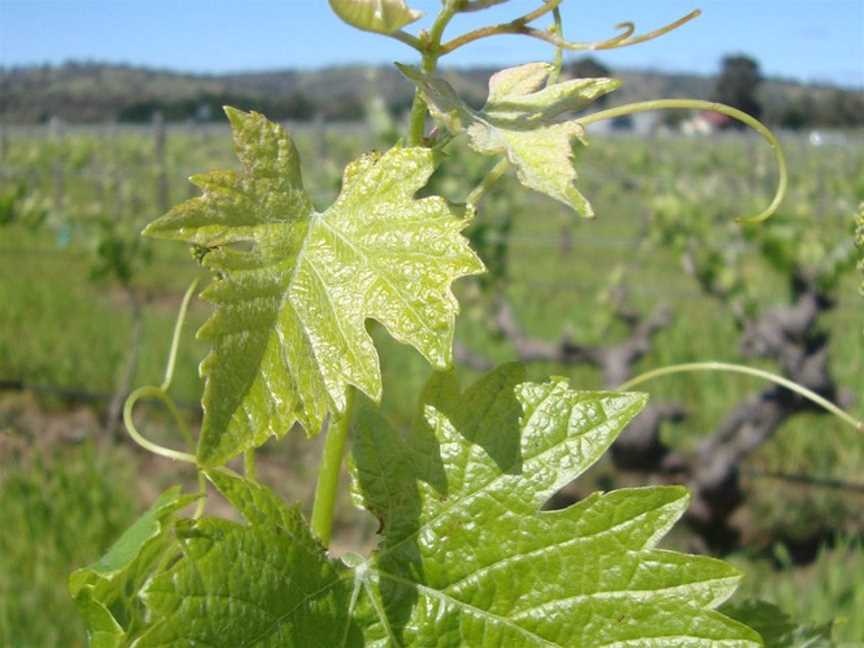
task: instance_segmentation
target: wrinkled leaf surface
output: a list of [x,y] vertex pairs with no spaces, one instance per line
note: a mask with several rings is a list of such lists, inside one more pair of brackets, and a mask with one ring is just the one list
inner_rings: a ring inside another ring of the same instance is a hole
[[335,203],[321,214],[315,211],[303,187],[297,149],[282,128],[257,114],[228,109],[242,172],[218,171],[191,178],[204,195],[184,202],[146,228],[147,235],[195,244],[200,259],[218,278],[202,295],[218,307],[198,335],[214,345],[200,370],[207,380],[203,400],[205,413],[198,453],[203,465],[218,465],[273,436],[282,437],[297,420],[311,436],[318,432],[327,413],[344,411],[346,387],[352,384],[377,401],[381,395],[379,357],[364,324],[367,318],[377,319],[398,340],[413,346],[438,368],[451,363],[454,320],[459,307],[449,287],[456,278],[481,272],[484,267],[460,233],[468,219],[439,197],[413,198],[434,170],[432,152],[422,148],[395,148],[381,155],[367,155],[347,166],[341,192]]
[[399,65],[399,69],[422,93],[434,117],[454,133],[466,131],[472,148],[483,154],[505,156],[516,169],[518,179],[525,186],[559,200],[587,218],[594,215],[591,205],[575,186],[576,174],[573,157],[573,144],[587,145],[584,129],[577,120],[557,120],[563,113],[579,110],[620,86],[618,81],[606,78],[575,79],[546,85],[554,66],[544,63],[531,63],[497,72],[490,78],[488,99],[482,111],[473,110],[462,101],[448,82],[441,78],[426,74],[417,68]]

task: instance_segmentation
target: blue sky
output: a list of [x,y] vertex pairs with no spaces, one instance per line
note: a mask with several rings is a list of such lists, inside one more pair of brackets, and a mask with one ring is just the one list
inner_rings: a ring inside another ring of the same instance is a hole
[[[129,63],[199,72],[254,70],[293,67],[311,68],[334,64],[412,61],[415,53],[397,41],[353,30],[331,15],[326,0],[73,0],[0,0],[0,66],[49,62],[58,63],[70,59]],[[597,55],[605,64],[618,67],[711,73],[716,71],[720,57],[729,52],[745,52],[760,61],[765,74],[809,81],[827,81],[864,89],[864,0],[619,0],[613,3],[596,0],[566,0],[562,5],[567,35],[575,39],[599,39],[613,34],[612,24],[631,19],[643,30],[651,30],[698,7],[705,12],[700,19],[653,43]],[[479,41],[444,61],[461,66],[473,63],[501,65],[547,58],[550,52],[545,45],[510,36]],[[451,25],[447,35],[454,35],[485,22],[510,19],[538,5],[540,0],[512,0],[489,11],[462,16]],[[440,0],[410,0],[408,4],[428,14],[420,26],[425,25],[440,5]]]

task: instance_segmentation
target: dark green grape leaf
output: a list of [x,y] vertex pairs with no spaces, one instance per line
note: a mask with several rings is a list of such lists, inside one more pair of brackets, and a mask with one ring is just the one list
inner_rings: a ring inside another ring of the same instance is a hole
[[247,525],[214,518],[178,523],[176,531],[183,557],[150,581],[143,594],[150,611],[151,626],[135,644],[136,648],[175,646],[206,646],[232,648],[295,647],[357,645],[361,635],[349,620],[353,588],[351,575],[345,567],[329,559],[312,535],[297,508],[288,508],[267,488],[224,471],[213,471],[207,475],[217,488],[244,515]]
[[768,602],[752,600],[725,604],[721,609],[723,613],[749,626],[760,633],[767,648],[830,648],[834,645],[831,640],[831,624],[819,626],[803,626],[796,623],[784,612],[774,605]]
[[273,436],[282,437],[297,420],[310,435],[317,433],[327,413],[344,411],[346,387],[353,384],[376,401],[381,396],[379,357],[364,324],[367,318],[378,319],[398,341],[414,346],[434,366],[443,368],[451,364],[454,321],[459,306],[449,288],[456,278],[481,272],[484,267],[460,233],[468,220],[440,197],[414,198],[434,170],[432,151],[421,148],[395,148],[383,154],[368,155],[347,166],[341,192],[335,203],[322,213],[316,213],[303,187],[297,151],[284,129],[259,115],[228,109],[242,172],[219,171],[191,178],[204,195],[184,202],[146,228],[146,235],[188,242],[198,247],[198,257],[218,278],[201,296],[218,306],[215,313],[199,332],[199,337],[211,341],[213,349],[200,368],[207,380],[203,400],[205,413],[198,452],[202,465],[218,465]]
[[124,645],[143,622],[143,605],[139,597],[139,592],[157,564],[171,553],[174,538],[168,531],[177,512],[194,501],[195,496],[183,496],[178,486],[162,494],[145,514],[132,525],[98,562],[77,570],[70,576],[69,589],[87,625],[91,648],[111,648]]
[[425,73],[415,67],[399,65],[399,69],[422,93],[434,117],[454,133],[466,131],[471,146],[480,153],[490,155],[504,155],[516,169],[518,179],[525,186],[559,200],[586,217],[594,216],[591,205],[574,185],[577,176],[573,161],[573,142],[587,145],[584,129],[577,120],[557,120],[563,113],[582,109],[601,96],[615,90],[620,84],[617,80],[605,78],[576,79],[545,85],[554,66],[544,63],[530,63],[498,72],[489,80],[489,97],[483,109],[477,112],[465,104],[446,80]]
[[657,543],[686,509],[688,496],[684,488],[664,486],[596,493],[563,511],[540,511],[545,500],[597,460],[647,401],[642,394],[573,391],[562,378],[544,384],[524,383],[522,369],[511,365],[493,372],[461,395],[451,376],[436,376],[426,390],[419,425],[406,437],[388,429],[385,423],[367,418],[359,427],[353,450],[355,500],[380,520],[382,540],[370,560],[353,565],[363,590],[354,615],[370,646],[761,646],[758,634],[714,610],[733,593],[741,576],[736,569],[719,560],[656,549]]
[[682,487],[662,486],[597,493],[562,511],[541,511],[544,501],[597,460],[647,401],[642,394],[574,391],[560,377],[544,384],[526,383],[520,367],[509,365],[491,373],[463,393],[451,374],[436,374],[425,390],[415,426],[404,435],[392,430],[369,408],[358,418],[352,452],[355,501],[379,518],[380,545],[368,559],[352,555],[340,562],[327,557],[296,508],[288,508],[263,486],[216,468],[207,476],[246,519],[245,525],[218,519],[179,522],[174,526],[181,555],[148,581],[141,597],[148,607],[148,626],[135,642],[136,648],[203,645],[216,648],[305,646],[563,647],[621,646],[752,647],[763,645],[757,632],[715,610],[734,592],[741,574],[721,560],[657,549],[657,544],[684,511],[689,497]]

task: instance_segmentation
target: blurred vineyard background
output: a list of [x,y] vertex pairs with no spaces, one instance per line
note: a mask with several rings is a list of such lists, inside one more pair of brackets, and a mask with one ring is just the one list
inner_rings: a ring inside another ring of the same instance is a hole
[[[194,473],[138,450],[121,431],[118,404],[132,387],[160,382],[179,303],[189,282],[204,275],[184,246],[143,241],[138,234],[146,223],[195,192],[187,176],[214,168],[236,168],[228,127],[217,119],[171,122],[164,104],[125,109],[141,123],[72,125],[57,116],[3,129],[0,138],[0,646],[82,646],[85,633],[64,587],[69,571],[96,559],[161,490],[178,481],[194,488]],[[795,300],[795,275],[803,270],[823,301],[800,347],[829,371],[836,398],[864,417],[864,312],[853,237],[853,220],[864,195],[864,136],[859,129],[783,130],[782,140],[790,163],[790,191],[778,215],[760,228],[738,226],[733,219],[759,212],[770,199],[775,173],[771,151],[755,136],[696,123],[692,136],[682,135],[682,120],[594,132],[589,148],[577,151],[581,190],[593,203],[598,218],[586,222],[547,198],[524,191],[509,177],[495,187],[467,232],[490,268],[489,276],[457,284],[463,307],[456,340],[465,383],[483,366],[525,357],[525,341],[547,343],[529,367],[533,378],[566,374],[577,388],[607,387],[598,366],[567,356],[569,348],[606,348],[630,337],[633,322],[661,312],[659,323],[631,368],[634,372],[703,359],[742,362],[784,373],[776,356],[747,347],[747,324]],[[728,517],[731,538],[679,527],[670,543],[690,549],[721,551],[747,573],[741,592],[775,602],[794,618],[818,624],[837,618],[834,634],[838,642],[864,642],[864,436],[833,418],[793,404],[791,414],[735,468],[744,498]],[[319,208],[337,195],[345,163],[364,151],[394,144],[398,105],[367,97],[360,102],[355,121],[309,120],[286,123],[300,148],[306,183]],[[662,446],[686,458],[738,407],[766,387],[754,379],[726,374],[689,374],[647,384],[653,402],[674,404],[681,411],[659,425]],[[296,432],[262,449],[259,475],[290,499],[310,504],[319,445]],[[384,415],[403,427],[416,415],[413,401],[429,373],[421,358],[370,324],[380,346],[385,380]],[[207,304],[194,300],[179,354],[173,391],[193,429],[200,422],[198,364],[206,350],[191,334],[211,312]],[[449,148],[447,171],[435,176],[429,189],[457,201],[482,178],[490,163],[456,145]],[[608,457],[561,497],[668,478],[646,466],[623,467]],[[338,550],[367,549],[375,542],[375,523],[351,507],[346,487],[335,530]],[[182,447],[183,441],[156,405],[137,411],[150,436],[166,445]]]

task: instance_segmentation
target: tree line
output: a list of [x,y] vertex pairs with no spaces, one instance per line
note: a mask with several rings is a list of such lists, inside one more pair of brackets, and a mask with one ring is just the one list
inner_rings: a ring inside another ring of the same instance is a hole
[[[370,96],[380,96],[391,113],[401,117],[410,107],[410,89],[398,79],[380,71],[360,67],[303,72],[291,71],[227,75],[190,75],[125,66],[70,62],[60,66],[0,69],[0,119],[9,123],[44,123],[57,116],[71,123],[123,122],[128,123],[148,123],[159,113],[169,122],[207,122],[221,120],[221,106],[232,105],[263,113],[277,120],[308,121],[355,121],[363,119]],[[725,56],[715,79],[675,77],[676,89],[683,82],[689,95],[724,102],[762,119],[771,126],[793,130],[813,128],[864,128],[864,92],[838,87],[810,86],[764,78],[758,61],[744,54]],[[614,72],[592,57],[574,58],[565,71],[572,77],[610,76]],[[469,91],[475,88],[482,97],[488,70],[477,69],[458,71]],[[676,112],[665,117],[666,123],[673,126],[686,115]]]

